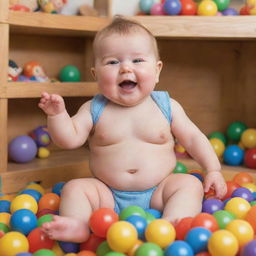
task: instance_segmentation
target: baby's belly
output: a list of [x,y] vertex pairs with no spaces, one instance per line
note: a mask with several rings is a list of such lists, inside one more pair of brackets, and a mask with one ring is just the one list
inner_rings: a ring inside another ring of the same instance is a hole
[[159,184],[163,179],[169,175],[176,165],[176,158],[174,153],[170,144],[156,145],[154,144],[144,143],[133,145],[127,145],[127,141],[125,146],[120,144],[103,147],[92,147],[90,157],[90,167],[93,174],[99,179],[109,186],[118,190],[137,191],[145,190]]

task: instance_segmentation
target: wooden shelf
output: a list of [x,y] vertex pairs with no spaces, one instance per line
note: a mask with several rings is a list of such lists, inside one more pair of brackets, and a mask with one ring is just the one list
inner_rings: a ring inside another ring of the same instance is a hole
[[[230,180],[232,179],[234,175],[238,174],[240,172],[246,172],[250,174],[256,179],[256,170],[254,169],[250,169],[243,166],[230,166],[222,164],[222,172],[226,180]],[[193,159],[189,158],[179,158],[176,160],[184,164],[189,170],[202,169],[199,164],[194,161]]]
[[36,98],[40,97],[42,92],[46,91],[49,93],[54,93],[59,94],[63,96],[70,96],[74,97],[77,96],[92,96],[98,93],[97,84],[94,82],[86,82],[66,83],[62,83],[58,82],[54,83],[27,82],[10,82],[0,87],[0,97],[9,99],[14,98]]

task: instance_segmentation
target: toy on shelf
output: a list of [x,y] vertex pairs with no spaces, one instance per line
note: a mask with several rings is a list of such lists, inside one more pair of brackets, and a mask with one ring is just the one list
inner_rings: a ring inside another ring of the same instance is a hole
[[19,76],[21,73],[22,72],[22,68],[17,65],[16,62],[12,61],[14,60],[9,60],[8,75],[8,80],[9,82],[13,81],[17,81]]
[[[60,13],[64,15],[76,15],[81,13],[81,10],[84,10],[84,12],[86,8],[88,8],[87,11],[90,9],[92,14],[93,12],[96,14],[94,9],[93,8],[93,0],[67,0],[66,4],[63,7]],[[90,12],[87,12],[88,15]]]
[[34,61],[29,61],[31,62],[27,62],[24,66],[23,71],[24,76],[30,80],[40,82],[44,82],[49,81],[49,78],[47,77],[43,68],[38,62]]
[[18,11],[33,12],[37,10],[39,6],[37,0],[9,0],[9,9],[11,10]]
[[81,77],[79,69],[76,66],[72,65],[66,65],[60,70],[59,77],[61,82],[80,82],[81,80],[80,75]]
[[256,15],[256,0],[247,0],[245,6],[243,6],[240,10],[240,15]]
[[67,1],[68,0],[38,0],[39,5],[42,11],[48,13],[60,13],[64,5]]

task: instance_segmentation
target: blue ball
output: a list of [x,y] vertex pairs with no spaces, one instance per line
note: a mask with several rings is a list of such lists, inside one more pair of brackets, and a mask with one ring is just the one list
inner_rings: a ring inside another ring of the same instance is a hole
[[127,218],[126,217],[126,221],[130,223],[136,228],[138,235],[139,239],[143,239],[142,240],[145,238],[144,233],[147,226],[147,220],[144,218],[140,216],[136,215],[132,215]]
[[58,182],[60,183],[57,183],[53,186],[52,191],[52,192],[60,196],[61,195],[61,191],[63,187],[65,184],[65,182]]
[[228,164],[229,165],[234,166],[241,165],[243,161],[244,155],[244,150],[242,150],[239,146],[235,145],[228,145],[225,150],[223,155],[224,163]]
[[178,0],[166,0],[164,4],[164,10],[167,14],[172,15],[178,15],[181,11],[182,6],[180,1]]
[[24,253],[19,253],[15,255],[17,256],[32,256],[32,254],[27,252],[22,252]]
[[141,11],[147,14],[151,14],[150,13],[151,8],[155,1],[153,0],[140,0],[139,5]]
[[190,175],[192,175],[196,177],[197,178],[202,182],[204,181],[204,179],[202,175],[198,173],[190,173]]
[[75,253],[79,252],[79,245],[78,243],[68,242],[58,241],[60,248],[66,253]]
[[192,256],[194,255],[193,251],[191,247],[187,242],[183,241],[181,241],[177,240],[172,243],[165,249],[164,256]]
[[19,194],[27,194],[31,196],[38,202],[39,202],[39,201],[42,196],[40,192],[36,190],[32,189],[26,189],[22,190]]
[[11,205],[10,201],[6,200],[0,200],[0,213],[3,212],[10,213],[10,203]]
[[25,235],[28,235],[31,231],[37,227],[37,218],[35,214],[30,210],[26,209],[21,209],[16,211],[11,215],[10,222],[12,230],[20,232]]
[[200,252],[207,251],[207,247],[208,241],[211,236],[212,232],[207,229],[202,227],[194,227],[196,228],[192,228],[186,235],[185,240],[192,248],[195,254],[199,253]]
[[235,189],[231,195],[231,198],[235,197],[239,197],[244,199],[248,201],[249,202],[253,201],[254,199],[252,192],[248,189],[244,187],[240,187],[240,188]]
[[202,210],[202,212],[206,212],[207,213],[212,214],[217,211],[225,209],[224,208],[224,204],[221,200],[213,198],[208,198],[210,199],[206,199],[203,203]]
[[155,209],[151,208],[147,209],[145,211],[151,214],[157,219],[158,219],[162,217],[162,213],[159,211]]
[[236,9],[232,8],[229,8],[225,9],[223,12],[222,10],[222,15],[227,16],[235,16],[239,15],[239,14]]

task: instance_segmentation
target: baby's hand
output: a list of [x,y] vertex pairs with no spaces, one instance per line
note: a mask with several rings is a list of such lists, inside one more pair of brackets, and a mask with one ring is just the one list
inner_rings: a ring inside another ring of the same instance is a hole
[[220,199],[225,196],[225,195],[227,192],[227,188],[226,183],[222,175],[219,171],[211,171],[213,172],[208,172],[205,178],[204,184],[205,192],[208,192],[210,188],[213,188],[215,190],[216,196],[216,197]]
[[62,113],[64,110],[65,112],[65,104],[63,99],[60,95],[52,94],[48,94],[47,92],[43,92],[41,96],[41,97],[40,101],[38,105],[47,115],[52,116]]

